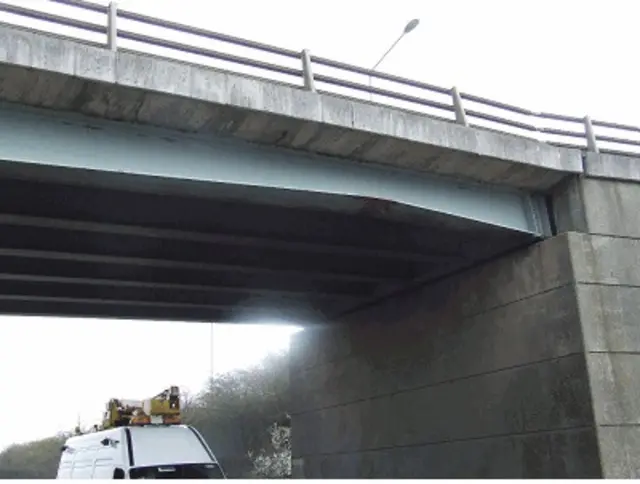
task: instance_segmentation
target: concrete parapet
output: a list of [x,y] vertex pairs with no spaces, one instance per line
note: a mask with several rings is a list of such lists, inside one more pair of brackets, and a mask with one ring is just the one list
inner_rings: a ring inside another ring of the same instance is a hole
[[607,179],[635,181],[640,183],[640,157],[627,156],[623,155],[600,153],[588,152],[585,156],[584,171],[587,176]]

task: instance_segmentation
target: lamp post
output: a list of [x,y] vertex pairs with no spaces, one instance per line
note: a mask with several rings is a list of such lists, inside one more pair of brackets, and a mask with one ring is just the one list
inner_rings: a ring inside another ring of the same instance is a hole
[[210,324],[210,385],[214,384],[213,383],[214,373],[214,324],[212,321]]
[[[419,19],[415,18],[407,23],[404,28],[401,34],[397,39],[381,57],[370,70],[369,79],[369,86],[370,90],[372,86],[372,74],[387,56],[405,36],[415,29],[419,24]],[[372,100],[372,95],[371,91],[369,93],[370,100]]]

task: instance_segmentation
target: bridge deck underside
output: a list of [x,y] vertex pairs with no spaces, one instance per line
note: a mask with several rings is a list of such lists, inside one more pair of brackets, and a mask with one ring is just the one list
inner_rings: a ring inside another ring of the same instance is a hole
[[324,207],[257,204],[217,198],[212,188],[192,182],[155,183],[150,177],[134,191],[125,187],[136,183],[129,175],[112,184],[94,184],[91,173],[78,171],[75,177],[26,176],[23,172],[0,175],[0,313],[16,314],[196,321],[270,321],[278,319],[312,323],[335,317],[362,304],[416,282],[434,278],[532,241],[531,235],[464,221],[445,220],[425,210],[393,220],[364,201],[357,212],[345,212],[340,204],[323,203]]

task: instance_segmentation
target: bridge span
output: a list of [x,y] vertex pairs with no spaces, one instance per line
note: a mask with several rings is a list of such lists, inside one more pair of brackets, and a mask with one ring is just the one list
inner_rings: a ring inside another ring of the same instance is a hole
[[[0,30],[0,313],[235,322],[280,318],[307,324],[292,346],[293,473],[298,477],[631,477],[639,476],[640,410],[636,399],[640,366],[640,215],[640,158],[636,156],[640,128],[579,117],[540,113],[378,72],[380,78],[449,97],[446,103],[379,88],[369,89],[377,97],[413,104],[411,109],[359,99],[367,87],[349,78],[339,79],[313,70],[325,66],[365,75],[372,72],[330,60],[176,24],[78,0],[56,1],[106,15],[100,25],[0,2],[0,11],[104,34],[103,44],[7,25]],[[301,69],[274,65],[154,37],[116,26],[121,19],[147,22],[300,60]],[[163,57],[121,46],[127,40],[289,75],[287,83]],[[473,103],[513,112],[526,121],[477,110]],[[337,95],[329,86],[353,89],[353,96]],[[550,121],[568,123],[574,128],[551,127]],[[439,118],[421,108],[445,111]]]
[[[8,312],[192,320],[236,320],[282,318],[313,321],[334,317],[413,283],[434,279],[551,235],[544,192],[565,174],[581,170],[580,153],[505,134],[479,131],[414,114],[168,60],[102,48],[9,27],[0,28],[5,55],[0,78],[3,201],[0,222],[8,235],[0,252],[6,262],[0,285],[0,309]],[[495,183],[485,183],[491,170]]]

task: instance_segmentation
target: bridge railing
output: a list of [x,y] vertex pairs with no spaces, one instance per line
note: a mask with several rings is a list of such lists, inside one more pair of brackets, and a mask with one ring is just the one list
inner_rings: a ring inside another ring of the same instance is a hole
[[569,116],[534,111],[460,91],[455,87],[446,88],[312,55],[308,50],[295,51],[157,18],[118,8],[116,3],[104,4],[91,3],[84,0],[48,0],[49,9],[38,9],[15,0],[11,3],[0,0],[0,12],[4,12],[10,23],[78,39],[113,50],[123,49],[163,56],[288,83],[315,92],[325,92],[415,111],[463,125],[530,137],[547,143],[597,152],[608,152],[640,156],[640,127],[596,120],[586,116]]

